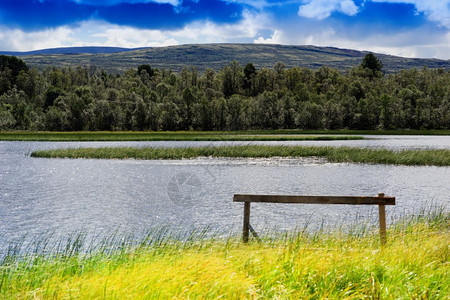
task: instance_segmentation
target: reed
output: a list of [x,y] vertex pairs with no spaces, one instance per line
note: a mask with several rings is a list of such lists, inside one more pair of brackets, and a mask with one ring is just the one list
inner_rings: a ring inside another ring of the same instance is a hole
[[385,149],[353,148],[349,147],[323,147],[246,145],[247,146],[188,147],[190,148],[154,148],[150,147],[144,148],[115,147],[107,148],[88,148],[64,149],[37,151],[31,154],[32,157],[54,158],[83,158],[106,159],[186,159],[198,157],[221,157],[244,158],[252,158],[261,157],[265,158],[274,157],[321,157],[325,158],[331,162],[344,162],[402,165],[414,165],[418,166],[422,165],[445,166],[450,166],[450,150],[446,149],[430,150],[412,150],[396,151]]
[[[386,246],[380,250],[376,230],[368,229],[362,234],[352,234],[341,232],[323,232],[309,233],[298,231],[264,238],[262,243],[242,244],[237,237],[219,238],[206,238],[202,232],[197,232],[186,239],[171,238],[167,231],[153,231],[138,243],[129,243],[117,237],[105,240],[104,245],[90,251],[82,251],[83,235],[78,235],[68,241],[58,252],[50,254],[30,253],[23,255],[11,253],[0,261],[0,298],[10,299],[25,298],[73,298],[78,299],[95,298],[118,299],[125,298],[186,299],[209,298],[240,299],[271,298],[294,299],[446,299],[450,293],[449,234],[449,213],[442,212],[411,218],[392,225],[388,232],[389,238]],[[120,240],[120,245],[111,250],[111,245]]]

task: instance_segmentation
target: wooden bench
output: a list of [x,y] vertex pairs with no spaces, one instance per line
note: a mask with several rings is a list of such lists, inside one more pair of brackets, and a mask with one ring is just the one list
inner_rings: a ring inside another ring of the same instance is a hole
[[239,194],[235,194],[233,198],[233,202],[244,202],[243,233],[242,238],[244,243],[247,243],[249,239],[249,235],[250,229],[256,238],[257,236],[250,224],[250,202],[265,203],[285,203],[308,204],[328,204],[361,205],[378,205],[379,209],[380,241],[383,246],[386,242],[386,220],[385,205],[395,205],[395,197],[384,196],[384,193],[379,193],[376,197],[356,196],[300,196],[278,195],[259,195]]

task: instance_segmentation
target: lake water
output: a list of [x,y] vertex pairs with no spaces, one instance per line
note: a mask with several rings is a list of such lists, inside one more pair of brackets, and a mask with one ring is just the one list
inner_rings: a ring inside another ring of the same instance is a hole
[[[179,147],[226,144],[247,144],[243,142],[18,142],[0,142],[0,249],[25,236],[31,239],[47,235],[62,237],[78,232],[105,236],[114,232],[144,232],[153,228],[167,227],[176,232],[208,227],[219,233],[240,232],[242,224],[243,204],[231,202],[234,193],[320,195],[375,195],[380,192],[396,197],[396,206],[387,206],[388,223],[405,215],[417,213],[424,207],[437,204],[450,210],[450,167],[428,167],[394,166],[342,163],[329,163],[321,159],[288,159],[284,158],[262,159],[221,159],[203,158],[175,161],[162,160],[146,161],[128,160],[50,159],[30,158],[30,153],[35,150],[68,147],[130,146]],[[377,208],[373,206],[252,204],[251,225],[258,231],[289,230],[306,226],[315,227],[325,225],[341,226],[366,222],[377,225]],[[450,136],[370,136],[368,140],[314,142],[263,142],[270,144],[325,145],[388,148],[397,150],[406,149],[450,149]]]

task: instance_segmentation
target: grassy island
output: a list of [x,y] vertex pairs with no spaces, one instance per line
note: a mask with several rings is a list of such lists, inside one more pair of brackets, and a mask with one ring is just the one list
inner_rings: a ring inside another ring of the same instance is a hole
[[374,163],[379,164],[408,165],[419,165],[450,166],[450,150],[446,149],[432,150],[410,150],[396,151],[385,149],[376,149],[341,147],[286,146],[245,145],[247,146],[218,146],[179,148],[155,148],[151,147],[143,148],[116,147],[102,148],[88,148],[66,149],[36,151],[31,154],[32,157],[55,158],[83,158],[106,159],[186,159],[198,157],[231,157],[235,158],[280,157],[322,157],[332,162]]

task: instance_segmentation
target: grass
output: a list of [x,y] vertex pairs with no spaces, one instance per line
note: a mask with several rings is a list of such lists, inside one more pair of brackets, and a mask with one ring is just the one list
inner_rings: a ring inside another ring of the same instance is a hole
[[50,254],[35,253],[23,256],[12,254],[5,256],[0,263],[0,299],[32,298],[77,299],[95,298],[114,299],[130,298],[137,299],[274,299],[447,299],[450,294],[449,233],[449,214],[442,211],[437,214],[411,218],[393,225],[388,231],[388,244],[380,250],[377,231],[372,228],[361,234],[318,232],[314,233],[294,232],[264,238],[262,243],[241,244],[238,237],[215,239],[206,239],[198,235],[183,241],[172,239],[159,232],[149,235],[139,244],[122,246],[111,251],[108,243],[94,251],[79,251],[82,238],[73,238],[61,252]]
[[107,159],[185,159],[199,157],[218,157],[251,158],[261,157],[265,158],[272,157],[322,157],[332,162],[347,162],[404,165],[419,165],[450,166],[450,150],[446,149],[438,150],[406,150],[398,152],[386,149],[376,149],[341,147],[288,146],[245,145],[247,146],[232,146],[176,148],[134,148],[124,147],[63,149],[36,151],[31,154],[32,157],[53,158],[84,158]]
[[[322,134],[345,135],[434,135],[438,136],[443,135],[450,135],[450,130],[423,130],[407,129],[385,130],[351,130],[347,129],[329,130],[305,130],[287,129],[283,129],[285,130],[265,131],[265,133],[269,132],[281,134]],[[255,132],[264,133],[263,131],[257,131]]]
[[114,131],[116,132],[107,131],[61,132],[23,131],[0,132],[0,141],[103,141],[290,141],[288,140],[297,141],[313,140],[317,141],[338,140],[356,140],[365,139],[360,135],[450,135],[450,130],[265,130],[256,130],[252,131],[190,131],[160,132]]
[[289,131],[241,131],[216,132],[198,131],[158,132],[135,132],[131,131],[127,132],[40,132],[15,131],[11,132],[0,132],[0,140],[9,141],[290,141],[303,141],[307,140],[317,141],[340,140],[359,140],[364,138],[360,136],[346,136],[341,133],[337,135],[305,135],[309,133]]

